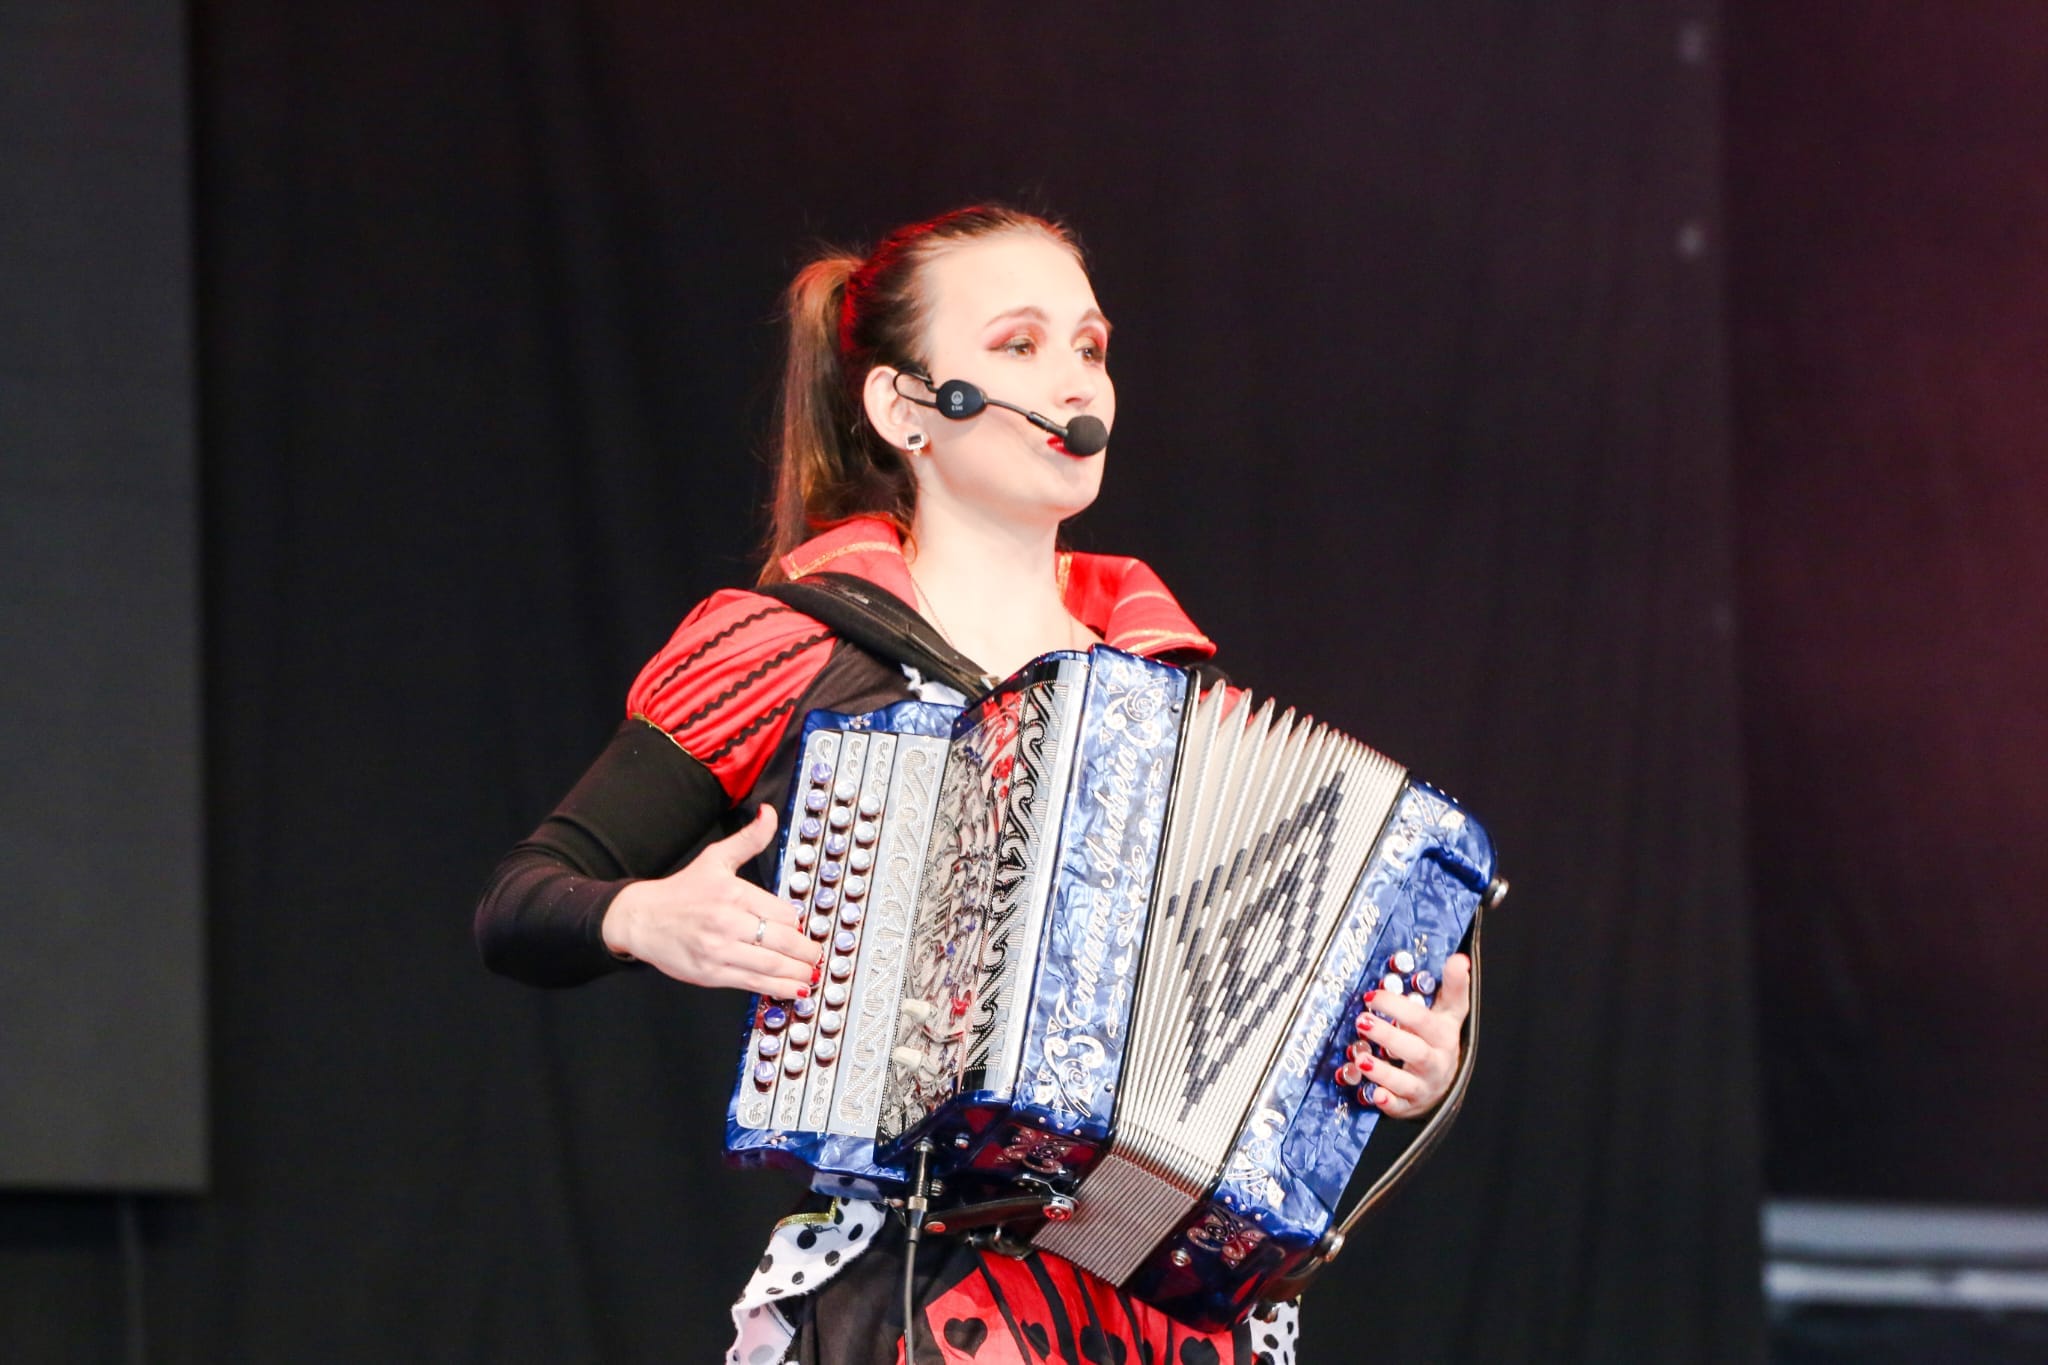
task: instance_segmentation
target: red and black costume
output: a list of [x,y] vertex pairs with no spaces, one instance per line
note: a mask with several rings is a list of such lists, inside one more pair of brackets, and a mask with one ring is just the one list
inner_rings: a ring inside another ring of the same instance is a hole
[[[573,985],[627,966],[607,950],[600,933],[605,910],[626,882],[673,872],[767,801],[780,809],[788,787],[803,717],[814,708],[859,713],[914,695],[904,669],[837,636],[815,619],[761,592],[727,589],[699,604],[632,684],[624,723],[599,758],[559,806],[495,871],[476,912],[477,940],[491,968],[533,985]],[[944,1360],[1003,1364],[1057,1360],[1155,1365],[1291,1360],[1293,1313],[1214,1336],[1198,1335],[1051,1254],[1016,1259],[943,1238],[927,1240],[918,1261],[919,1308]],[[800,1213],[782,1224],[734,1313],[741,1337],[730,1360],[784,1359],[766,1347],[785,1341],[791,1358],[842,1365],[890,1359],[899,1353],[902,1230],[878,1205],[841,1202]],[[1185,664],[1206,661],[1215,651],[1152,571],[1136,559],[1061,553],[1057,569],[1067,609],[1115,648]],[[851,575],[907,603],[915,596],[896,531],[885,521],[863,517],[841,524],[785,556],[781,567],[792,582],[823,571]]]

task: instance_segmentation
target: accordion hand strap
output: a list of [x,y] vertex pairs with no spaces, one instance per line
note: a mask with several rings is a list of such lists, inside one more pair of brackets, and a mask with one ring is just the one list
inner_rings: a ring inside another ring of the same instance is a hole
[[1470,928],[1468,955],[1473,966],[1463,1054],[1458,1071],[1441,1104],[1409,1146],[1368,1188],[1355,1205],[1324,1239],[1322,1251],[1296,1275],[1269,1280],[1260,1297],[1278,1303],[1300,1296],[1324,1265],[1335,1259],[1358,1223],[1390,1193],[1397,1181],[1412,1173],[1440,1142],[1462,1106],[1476,1060],[1479,1038],[1481,994],[1481,937],[1484,910],[1504,898],[1507,883],[1496,880],[1475,908]]

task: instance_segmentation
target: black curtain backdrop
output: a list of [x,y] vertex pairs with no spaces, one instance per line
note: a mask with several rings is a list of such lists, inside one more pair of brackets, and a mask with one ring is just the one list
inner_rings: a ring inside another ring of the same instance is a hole
[[1308,1359],[1730,1361],[1760,1355],[1756,1114],[1734,677],[1712,4],[1633,0],[1335,7],[1316,19],[1226,5],[959,7],[910,18],[857,8],[450,2],[197,6],[195,34],[208,598],[215,1184],[206,1199],[145,1201],[129,1274],[108,1207],[10,1203],[0,1353],[16,1359],[118,1359],[132,1289],[152,1361],[645,1361],[716,1358],[729,1334],[724,1314],[789,1186],[722,1170],[717,1153],[743,1004],[636,976],[551,995],[486,977],[469,942],[468,910],[486,868],[548,809],[615,725],[631,674],[700,594],[748,575],[777,293],[812,235],[853,239],[984,194],[1055,207],[1080,225],[1117,338],[1120,421],[1105,498],[1073,539],[1153,561],[1224,648],[1232,674],[1357,732],[1463,797],[1492,829],[1518,890],[1492,924],[1485,1049],[1468,1111],[1446,1149],[1324,1279],[1305,1310]]
[[1926,0],[1858,13],[1810,0],[1739,6],[1729,84],[1734,384],[1741,522],[1744,714],[1752,753],[1752,846],[1757,888],[1770,1188],[1785,1195],[2048,1205],[2048,1013],[2041,1006],[2048,924],[2038,907],[2048,878],[2048,640],[2039,623],[2048,592],[2048,465],[2045,461],[2048,263],[2048,9],[2018,0],[1959,7]]

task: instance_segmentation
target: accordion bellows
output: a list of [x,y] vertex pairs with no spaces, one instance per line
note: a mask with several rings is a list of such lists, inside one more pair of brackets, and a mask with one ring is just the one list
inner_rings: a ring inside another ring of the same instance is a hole
[[904,1154],[925,1139],[950,1198],[1034,1188],[1073,1196],[1073,1217],[1043,1224],[1032,1239],[1189,1323],[1210,1328],[1241,1320],[1267,1281],[1291,1274],[1316,1252],[1378,1115],[1336,1079],[1361,994],[1372,984],[1429,995],[1492,876],[1493,850],[1478,822],[1384,756],[1325,726],[1221,688],[1198,697],[1183,670],[1101,647],[1046,656],[963,709],[910,701],[859,717],[816,711],[807,719],[784,830],[776,889],[827,953],[821,986],[806,1001],[757,1001],[727,1123],[732,1157],[811,1168],[817,1188],[870,1193],[902,1186]]

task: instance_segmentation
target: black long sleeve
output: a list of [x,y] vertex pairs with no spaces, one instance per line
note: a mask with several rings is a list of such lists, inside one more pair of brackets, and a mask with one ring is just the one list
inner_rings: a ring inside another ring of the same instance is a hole
[[631,880],[664,875],[685,863],[705,842],[719,834],[730,803],[717,778],[660,730],[639,719],[628,719],[560,805],[494,868],[477,906],[473,931],[488,968],[536,987],[577,985],[629,965],[611,954],[600,937],[604,914],[621,888]]

